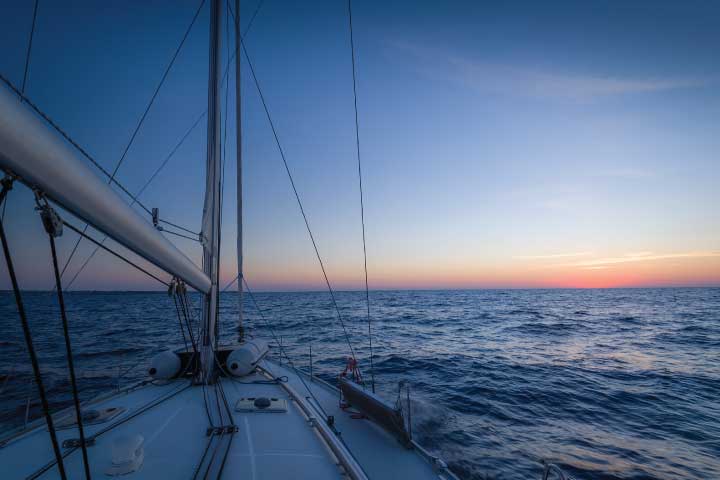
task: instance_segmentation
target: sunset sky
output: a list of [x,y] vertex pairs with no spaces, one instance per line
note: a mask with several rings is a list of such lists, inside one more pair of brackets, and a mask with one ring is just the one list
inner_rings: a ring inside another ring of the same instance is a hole
[[[405,2],[353,1],[358,74],[358,101],[364,180],[370,288],[477,288],[677,286],[720,286],[720,120],[720,3],[714,1],[648,2]],[[346,2],[265,0],[247,37],[247,45],[332,283],[339,289],[358,289],[364,284],[347,13]],[[25,93],[106,167],[112,171],[200,1],[102,2],[40,2]],[[323,288],[322,276],[247,66],[243,61],[246,276],[256,290],[311,290]],[[201,14],[117,177],[131,192],[139,189],[207,106],[208,4]],[[160,208],[161,217],[198,230],[203,199],[206,125],[203,120],[140,199],[148,206]],[[23,289],[48,289],[53,285],[48,247],[30,192],[20,185],[10,194],[5,223]],[[21,85],[34,2],[4,2],[0,16],[0,73]],[[156,289],[159,285],[100,251],[73,285],[72,289]],[[224,283],[235,277],[235,122],[231,111],[228,132],[222,271]],[[197,242],[170,238],[199,264],[201,251]],[[69,270],[71,277],[94,248],[84,241]],[[61,258],[66,258],[77,237],[67,231],[60,240]],[[247,23],[258,3],[245,0],[242,17]],[[10,287],[3,265],[0,288]],[[235,104],[231,77],[229,105]]]

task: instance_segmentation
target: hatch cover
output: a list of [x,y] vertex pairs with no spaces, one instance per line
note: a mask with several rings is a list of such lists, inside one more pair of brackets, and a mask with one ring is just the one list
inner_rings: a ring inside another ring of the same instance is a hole
[[239,412],[251,412],[274,413],[281,413],[287,411],[287,400],[270,397],[249,397],[247,398],[240,398],[235,405],[235,410]]
[[[108,408],[82,410],[81,414],[83,423],[85,426],[90,425],[101,424],[109,421],[126,411],[126,407],[106,407]],[[68,428],[76,425],[77,423],[75,414],[74,414],[56,423],[55,427],[59,429]]]

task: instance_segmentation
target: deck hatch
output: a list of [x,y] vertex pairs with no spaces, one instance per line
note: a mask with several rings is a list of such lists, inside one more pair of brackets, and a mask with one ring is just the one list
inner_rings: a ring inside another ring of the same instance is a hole
[[[126,407],[106,407],[108,408],[82,410],[82,417],[83,425],[93,425],[105,423],[113,419],[126,411]],[[63,429],[75,426],[77,423],[77,419],[75,414],[72,415],[56,423],[56,429]]]
[[235,409],[236,411],[240,412],[277,413],[282,413],[287,411],[287,401],[288,400],[270,397],[243,397],[236,402]]

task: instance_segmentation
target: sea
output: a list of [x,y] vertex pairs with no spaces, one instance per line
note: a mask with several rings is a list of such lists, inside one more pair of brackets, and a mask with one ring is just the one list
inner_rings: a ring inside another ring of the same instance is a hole
[[[660,288],[656,289],[613,289],[370,291],[370,336],[364,292],[336,292],[337,301],[347,333],[367,382],[374,380],[378,392],[392,402],[396,398],[400,381],[410,385],[414,437],[430,451],[442,457],[461,479],[540,479],[543,459],[558,464],[575,479],[720,479],[720,288]],[[74,356],[83,400],[144,378],[150,356],[182,344],[175,307],[171,298],[163,292],[69,292],[66,297]],[[250,335],[271,339],[271,327],[297,367],[309,369],[331,383],[343,369],[351,348],[327,292],[295,293],[255,293],[256,304],[245,294],[245,324]],[[6,431],[40,415],[40,407],[12,293],[0,292],[0,428]],[[57,298],[50,292],[23,292],[23,296],[44,379],[54,410],[70,405],[71,399]],[[235,343],[238,336],[238,294],[229,292],[221,298],[221,335],[225,344]],[[371,339],[373,352],[373,369],[369,364]],[[271,355],[279,359],[277,346]],[[198,307],[198,296],[190,299]]]

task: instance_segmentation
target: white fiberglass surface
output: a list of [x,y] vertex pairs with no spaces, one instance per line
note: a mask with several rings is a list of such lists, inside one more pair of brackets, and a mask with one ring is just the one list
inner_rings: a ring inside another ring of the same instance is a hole
[[[96,435],[113,422],[124,422],[97,437],[94,446],[87,447],[93,478],[110,478],[106,474],[112,463],[112,445],[117,438],[138,435],[143,437],[144,460],[140,469],[121,478],[126,479],[169,478],[192,478],[208,443],[207,428],[209,424],[205,406],[207,401],[214,423],[220,423],[214,389],[190,385],[189,380],[177,380],[164,385],[148,385],[109,398],[86,408],[125,407],[126,411],[106,424],[86,426],[86,436]],[[257,374],[237,380],[223,378],[222,383],[238,431],[233,434],[223,472],[223,478],[264,479],[333,479],[342,477],[342,472],[327,445],[286,390],[277,384],[258,384],[253,381],[266,381],[267,377]],[[415,451],[405,449],[391,436],[367,420],[355,420],[339,408],[337,393],[321,383],[308,381],[308,385],[326,412],[334,416],[345,443],[368,477],[374,479],[421,478],[439,478],[428,462]],[[28,478],[54,459],[47,429],[42,425],[36,429],[12,439],[0,448],[0,461],[3,479]],[[238,399],[259,397],[287,399],[287,412],[239,412],[233,409]],[[320,415],[299,377],[284,367],[267,363],[266,367],[275,376],[288,376],[288,383],[308,408]],[[81,451],[77,449],[65,457],[64,462],[69,478],[84,478]],[[58,431],[59,442],[79,436],[75,427]],[[53,466],[37,478],[45,479],[59,478],[58,467]],[[227,443],[221,443],[216,453],[214,473],[223,456]],[[129,417],[156,402],[156,404],[133,417]],[[226,415],[222,423],[230,424]],[[204,462],[199,477],[203,478]]]

